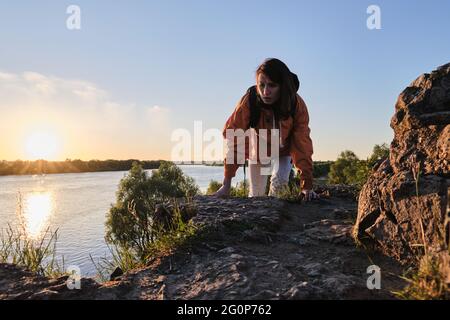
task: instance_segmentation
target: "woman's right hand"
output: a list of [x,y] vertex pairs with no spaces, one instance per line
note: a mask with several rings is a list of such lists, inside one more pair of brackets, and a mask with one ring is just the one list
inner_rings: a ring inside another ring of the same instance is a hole
[[213,194],[213,196],[223,198],[227,197],[230,195],[231,183],[231,179],[224,179],[222,186],[220,187],[218,191]]

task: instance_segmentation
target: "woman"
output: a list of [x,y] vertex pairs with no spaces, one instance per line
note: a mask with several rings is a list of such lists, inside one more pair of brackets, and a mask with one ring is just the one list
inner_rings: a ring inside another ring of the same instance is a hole
[[[265,195],[268,174],[271,174],[269,196],[274,196],[288,184],[289,176],[292,166],[291,161],[296,168],[301,171],[302,190],[305,200],[317,199],[318,195],[312,190],[313,180],[313,164],[312,159],[313,149],[312,142],[310,138],[309,117],[306,105],[300,96],[296,93],[299,87],[299,82],[297,76],[291,72],[283,62],[277,59],[272,58],[264,61],[258,68],[256,72],[256,87],[251,87],[237,105],[234,111],[225,124],[223,134],[225,139],[230,132],[240,129],[247,130],[254,127],[256,134],[256,144],[245,140],[245,159],[249,159],[250,149],[260,146],[259,139],[264,139],[267,143],[268,156],[271,156],[272,134],[268,133],[265,138],[262,134],[262,129],[279,133],[279,155],[269,168],[267,164],[262,163],[259,152],[256,158],[253,156],[249,164],[249,181],[250,185],[249,196],[252,197]],[[236,138],[228,136],[227,147],[234,152],[234,157],[230,157],[228,152],[224,162],[224,178],[222,187],[213,195],[223,197],[230,195],[231,181],[240,165],[238,153],[239,146]]]

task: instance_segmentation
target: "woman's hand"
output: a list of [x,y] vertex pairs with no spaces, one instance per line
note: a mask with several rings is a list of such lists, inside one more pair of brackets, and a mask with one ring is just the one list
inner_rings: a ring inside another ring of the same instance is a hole
[[306,190],[302,190],[302,195],[304,196],[304,200],[306,201],[310,201],[314,199],[318,199],[320,198],[318,194],[317,194],[312,190],[304,189]]
[[231,183],[231,179],[227,179],[225,178],[221,187],[218,191],[213,194],[213,196],[223,198],[227,197],[230,195]]

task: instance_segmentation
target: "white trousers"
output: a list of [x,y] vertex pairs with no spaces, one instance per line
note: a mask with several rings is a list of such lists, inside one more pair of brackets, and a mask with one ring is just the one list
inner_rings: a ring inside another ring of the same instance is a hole
[[249,164],[249,197],[265,196],[268,175],[271,175],[270,183],[269,196],[275,196],[282,188],[288,184],[290,172],[292,168],[291,160],[291,156],[279,157],[279,161],[274,161],[273,163],[265,165],[259,164]]

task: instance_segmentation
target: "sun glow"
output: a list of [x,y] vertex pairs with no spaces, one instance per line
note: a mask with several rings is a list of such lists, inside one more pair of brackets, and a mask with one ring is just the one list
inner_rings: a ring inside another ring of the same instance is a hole
[[60,152],[61,148],[61,142],[57,134],[50,131],[37,131],[32,133],[26,138],[25,147],[26,154],[29,159],[33,160],[42,159],[49,160],[53,160],[57,157]]
[[28,237],[32,239],[36,239],[44,232],[46,227],[47,227],[48,221],[53,211],[53,197],[52,193],[48,192],[42,193],[31,193],[25,196],[24,203],[20,202],[20,206],[19,215],[20,219]]

